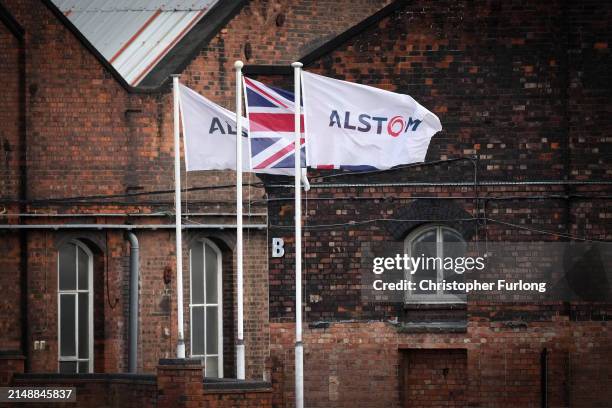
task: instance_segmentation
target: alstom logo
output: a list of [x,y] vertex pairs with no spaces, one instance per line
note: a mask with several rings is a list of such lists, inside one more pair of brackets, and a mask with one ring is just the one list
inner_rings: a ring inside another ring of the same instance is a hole
[[397,137],[401,134],[410,131],[416,131],[422,121],[411,117],[405,118],[401,116],[394,116],[390,118],[386,117],[369,115],[364,113],[355,115],[348,111],[346,111],[342,114],[332,109],[329,120],[329,127],[334,127],[363,132],[370,132],[375,130],[376,134],[382,134],[384,129],[390,137]]
[[[237,129],[233,128],[231,124],[228,121],[220,119],[219,117],[213,117],[210,126],[209,130],[209,134],[213,134],[218,133],[225,134],[236,135]],[[248,133],[244,126],[242,132],[242,137],[248,137]]]

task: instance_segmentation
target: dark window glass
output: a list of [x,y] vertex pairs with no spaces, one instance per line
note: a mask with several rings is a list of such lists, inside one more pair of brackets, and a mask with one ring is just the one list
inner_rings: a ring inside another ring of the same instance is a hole
[[201,243],[197,243],[191,250],[191,268],[192,304],[204,304],[204,282],[203,259],[203,248]]
[[60,361],[59,366],[59,372],[62,373],[71,374],[76,373],[77,366],[77,362],[75,361]]
[[88,288],[89,262],[89,257],[87,253],[83,249],[79,247],[78,250],[78,289],[83,290],[87,290]]
[[206,348],[207,354],[216,354],[218,351],[218,310],[217,306],[209,306],[205,308],[207,313],[206,318]]
[[[455,263],[455,270],[447,269],[443,270],[443,278],[448,282],[463,282],[465,278],[465,260],[467,245],[461,236],[452,230],[444,229],[442,230],[443,248],[443,255],[445,258],[449,257],[453,259]],[[444,292],[451,294],[462,294],[463,292],[459,290],[455,291],[450,290]]]
[[209,245],[205,244],[205,251],[206,273],[206,304],[216,304],[218,301],[217,287],[218,279],[217,281],[218,265],[217,254]]
[[76,246],[73,244],[68,244],[61,247],[59,253],[59,290],[76,290]]
[[[437,281],[437,270],[434,258],[436,257],[436,230],[430,230],[420,235],[412,242],[411,255],[412,258],[421,258],[420,266],[412,276],[412,280],[419,285],[419,281],[426,280]],[[423,291],[417,286],[415,293],[419,293],[432,294],[432,292],[427,290]]]
[[79,361],[78,366],[78,372],[81,373],[88,373],[89,371],[89,362],[87,361]]
[[78,345],[79,349],[78,356],[80,358],[88,358],[89,354],[89,327],[88,300],[89,296],[88,293],[79,293],[78,296]]
[[197,306],[192,308],[192,355],[203,355],[204,353],[204,306]]
[[60,297],[60,355],[63,356],[72,357],[76,355],[76,329],[75,325],[76,303],[75,305],[76,296],[72,294],[62,294]]

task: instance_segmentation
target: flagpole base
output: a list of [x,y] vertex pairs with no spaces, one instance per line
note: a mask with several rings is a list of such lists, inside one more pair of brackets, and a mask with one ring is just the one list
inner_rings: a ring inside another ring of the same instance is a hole
[[303,364],[303,343],[299,341],[295,343],[295,408],[304,408],[304,387]]
[[183,339],[182,338],[178,340],[176,351],[177,357],[178,358],[184,359],[185,357],[185,343]]
[[245,378],[245,348],[243,340],[238,340],[236,347],[236,355],[237,379],[244,380]]

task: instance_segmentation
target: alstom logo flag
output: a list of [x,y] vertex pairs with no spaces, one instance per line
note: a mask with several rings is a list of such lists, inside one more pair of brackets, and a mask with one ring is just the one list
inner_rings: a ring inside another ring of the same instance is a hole
[[[249,120],[249,130],[251,145],[251,164],[254,170],[294,168],[295,142],[294,94],[245,77],[244,77],[247,105],[247,113]],[[301,167],[305,167],[304,137],[301,137]],[[301,129],[303,134],[303,114]]]
[[[180,85],[179,96],[185,147],[185,162],[187,171],[204,170],[211,170],[236,169],[236,128],[235,113],[228,110],[216,104],[184,85]],[[243,125],[242,147],[244,152],[248,152],[248,141],[247,134],[248,124],[245,119]],[[243,169],[249,172],[248,154],[243,154]]]
[[[205,170],[236,170],[236,128],[235,113],[224,108],[209,100],[193,90],[183,85],[180,85],[179,97],[185,147],[185,162],[187,171]],[[251,172],[249,156],[249,147],[247,134],[248,124],[247,118],[243,118],[242,146],[243,152],[243,172]],[[263,172],[277,174],[292,175],[293,171],[289,169],[281,169],[277,170],[258,170],[254,172]]]
[[369,165],[383,170],[397,165],[424,161],[431,137],[442,129],[440,121],[436,115],[425,108],[409,96],[362,85],[334,79],[303,71],[303,86],[308,160],[309,166],[318,168]]

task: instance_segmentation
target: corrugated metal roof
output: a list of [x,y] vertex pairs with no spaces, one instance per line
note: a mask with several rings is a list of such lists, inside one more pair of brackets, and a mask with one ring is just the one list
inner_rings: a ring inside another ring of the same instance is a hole
[[53,0],[55,4],[82,33],[131,85],[136,86],[146,75],[206,13],[219,0],[135,0],[131,1],[119,0]]

